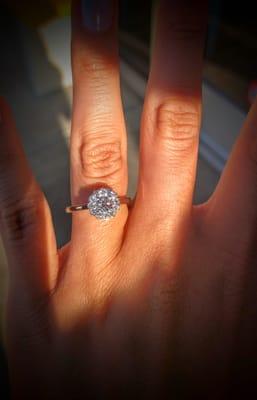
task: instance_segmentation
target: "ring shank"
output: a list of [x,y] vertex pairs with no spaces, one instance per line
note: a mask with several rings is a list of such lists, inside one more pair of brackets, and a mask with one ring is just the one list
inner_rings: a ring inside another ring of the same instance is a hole
[[65,208],[66,213],[71,213],[75,211],[79,211],[86,210],[88,209],[87,204],[83,204],[79,205],[72,205]]
[[[67,213],[71,213],[77,211],[89,210],[87,204],[81,204],[79,205],[72,205],[65,208],[65,212]],[[132,203],[132,199],[130,197],[124,196],[119,196],[120,204],[127,204],[129,208],[129,205],[130,207]]]

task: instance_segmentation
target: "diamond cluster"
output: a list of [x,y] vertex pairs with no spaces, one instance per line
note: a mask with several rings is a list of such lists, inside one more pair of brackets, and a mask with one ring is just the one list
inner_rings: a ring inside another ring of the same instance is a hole
[[92,193],[89,197],[87,206],[89,211],[91,215],[93,215],[97,218],[106,220],[115,216],[120,207],[120,201],[118,196],[113,190],[106,188],[101,188],[92,192]]

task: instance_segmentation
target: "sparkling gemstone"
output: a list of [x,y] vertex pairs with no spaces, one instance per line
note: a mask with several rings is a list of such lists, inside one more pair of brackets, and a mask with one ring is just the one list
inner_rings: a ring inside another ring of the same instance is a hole
[[115,216],[120,207],[120,201],[118,196],[113,190],[106,188],[101,188],[92,192],[92,193],[89,197],[87,206],[90,213],[97,218],[106,220],[111,218]]

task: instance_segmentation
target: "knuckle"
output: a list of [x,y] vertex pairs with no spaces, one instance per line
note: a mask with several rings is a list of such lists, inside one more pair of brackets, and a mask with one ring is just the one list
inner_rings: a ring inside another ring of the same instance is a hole
[[171,21],[169,25],[169,28],[171,32],[174,39],[185,41],[190,41],[197,40],[201,38],[203,34],[203,26],[197,21],[191,21],[185,22],[179,21],[175,20],[177,21]]
[[108,60],[107,58],[96,57],[90,58],[90,59],[82,54],[80,57],[77,57],[73,64],[73,69],[77,71],[80,77],[80,74],[84,74],[89,75],[90,79],[94,79],[94,77],[97,81],[99,77],[102,81],[102,79],[106,78],[107,79],[109,78],[111,73],[114,69],[115,64],[112,59]]
[[121,170],[122,163],[121,150],[121,145],[119,140],[109,139],[109,141],[105,141],[104,137],[97,137],[94,135],[86,135],[84,141],[81,145],[79,150],[80,154],[81,168],[84,178],[89,179],[103,179],[111,183],[116,182],[119,174]]
[[202,39],[204,32],[206,28],[206,13],[207,11],[205,6],[201,7],[201,10],[197,10],[194,3],[187,2],[188,4],[183,6],[181,3],[179,6],[179,11],[171,13],[167,17],[167,21],[169,33],[172,35],[173,39],[182,40],[186,42],[184,43],[189,43],[195,40]]
[[91,75],[94,74],[96,75],[105,73],[107,69],[107,67],[106,63],[102,63],[104,62],[100,60],[91,61],[87,61],[89,60],[82,58],[80,61],[79,65],[80,69],[87,73]]
[[199,113],[195,104],[174,99],[166,101],[157,108],[156,119],[156,126],[157,136],[169,146],[172,151],[183,151],[190,150],[197,144],[199,129]]
[[6,228],[7,239],[12,242],[18,242],[26,240],[26,238],[35,232],[37,225],[38,218],[40,214],[44,200],[42,194],[34,196],[36,195],[18,200],[9,202],[7,206],[3,207],[1,218]]

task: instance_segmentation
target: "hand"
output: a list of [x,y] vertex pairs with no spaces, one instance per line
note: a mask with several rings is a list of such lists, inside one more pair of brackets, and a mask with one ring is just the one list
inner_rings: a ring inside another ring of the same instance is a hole
[[[123,399],[130,398],[230,398],[236,393],[248,399],[247,393],[256,388],[255,376],[257,313],[256,305],[257,271],[256,231],[257,227],[257,103],[253,105],[218,186],[210,200],[199,206],[192,205],[201,115],[201,89],[202,61],[206,23],[206,6],[204,0],[190,3],[161,1],[158,6],[151,66],[141,123],[140,168],[137,194],[132,208],[122,205],[115,218],[100,222],[87,211],[73,212],[71,242],[57,250],[50,212],[47,203],[28,166],[8,106],[1,99],[0,152],[0,181],[1,229],[8,258],[10,275],[6,321],[7,350],[13,396],[19,399],[100,398]],[[72,63],[74,82],[74,95],[71,140],[71,196],[73,204],[83,203],[94,188],[101,186],[111,187],[122,197],[127,191],[126,137],[119,84],[117,36],[117,9],[104,12],[112,18],[110,26],[100,18],[101,32],[95,32],[87,24],[89,11],[85,10],[84,20],[79,1],[73,3]]]

